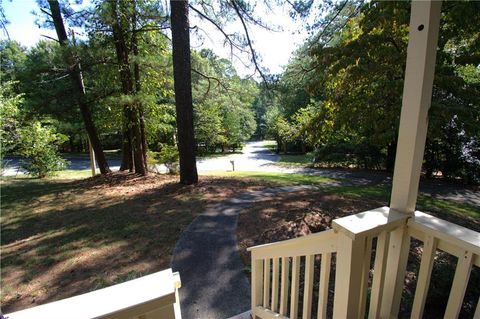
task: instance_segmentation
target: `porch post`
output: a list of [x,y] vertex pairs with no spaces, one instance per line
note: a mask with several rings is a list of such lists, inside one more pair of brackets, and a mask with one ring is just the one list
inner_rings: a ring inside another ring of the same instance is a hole
[[[414,0],[411,6],[411,13],[410,28],[403,96],[394,174],[390,204],[390,208],[398,212],[410,215],[414,213],[418,193],[419,181],[423,159],[428,123],[428,112],[431,102],[436,56],[441,6],[441,1],[430,0],[426,1]],[[382,318],[395,318],[398,314],[410,243],[405,227],[401,227],[391,233],[388,257],[386,269],[386,278],[393,278],[385,283],[380,314]]]

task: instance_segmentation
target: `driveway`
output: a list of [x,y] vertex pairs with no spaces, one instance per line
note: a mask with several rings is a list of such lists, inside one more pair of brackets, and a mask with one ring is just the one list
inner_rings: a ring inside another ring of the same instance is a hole
[[[294,168],[282,167],[274,164],[279,160],[279,156],[269,151],[263,144],[263,142],[247,142],[242,151],[244,153],[211,159],[206,159],[197,161],[197,168],[199,172],[218,171],[232,171],[232,166],[230,162],[233,159],[235,166],[235,170],[242,171],[260,171],[290,173],[294,173],[323,176],[332,178],[348,180],[348,184],[360,186],[374,185],[380,183],[391,185],[392,179],[392,175],[382,171],[373,171],[349,169],[321,169],[300,167]],[[480,193],[477,188],[464,187],[461,185],[443,182],[444,181],[434,181],[422,179],[420,182],[420,193],[431,196],[435,198],[451,200],[468,204],[480,207]]]
[[[360,186],[365,185],[365,186],[381,183],[391,184],[392,178],[390,174],[379,171],[371,171],[347,169],[320,169],[299,167],[295,168],[282,167],[274,164],[280,159],[278,155],[268,150],[263,144],[263,142],[247,142],[241,154],[237,154],[213,158],[197,159],[197,169],[199,173],[217,171],[232,171],[232,160],[236,171],[262,171],[271,172],[294,173],[323,176],[327,177],[347,180],[348,184]],[[474,188],[469,188],[454,184],[437,181],[424,180],[422,179],[420,183],[420,192],[435,198],[446,199],[461,202],[480,207],[480,192]],[[68,169],[78,170],[89,169],[90,165],[88,156],[67,156],[66,158],[70,163]],[[19,166],[20,157],[10,157],[5,159],[8,161],[4,176],[23,174]],[[120,159],[116,158],[109,158],[108,160],[110,167],[113,171],[118,170],[120,165]],[[158,165],[158,172],[165,172],[166,168],[162,165]]]
[[[3,176],[11,176],[20,175],[25,173],[20,167],[20,162],[23,158],[16,156],[10,156],[5,158],[6,163],[6,167],[4,170]],[[63,156],[69,163],[66,169],[75,170],[81,170],[90,169],[90,160],[88,156],[84,156],[80,155],[81,156]],[[109,164],[111,169],[115,171],[120,168],[120,159],[116,158],[106,158]]]
[[279,171],[278,167],[274,166],[275,162],[279,160],[279,156],[269,151],[263,144],[263,142],[247,142],[245,146],[242,150],[242,154],[237,154],[213,158],[201,159],[197,160],[197,169],[199,172],[218,171],[232,171],[232,165],[231,161],[234,161],[235,170],[240,171]]

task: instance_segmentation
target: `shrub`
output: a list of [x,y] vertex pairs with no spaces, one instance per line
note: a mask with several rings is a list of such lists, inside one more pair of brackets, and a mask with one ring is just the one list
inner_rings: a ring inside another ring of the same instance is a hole
[[158,154],[160,163],[164,164],[167,168],[170,174],[178,174],[179,172],[179,153],[177,147],[175,146],[164,144]]
[[21,167],[28,171],[32,175],[43,178],[59,170],[65,169],[67,163],[58,153],[58,146],[68,139],[65,135],[57,133],[54,128],[42,125],[39,121],[35,121],[22,128],[19,130],[20,142],[19,153],[26,159],[21,161]]
[[156,164],[164,164],[167,169],[169,174],[179,174],[179,155],[177,147],[171,145],[165,144],[160,145],[161,149],[159,152],[155,152],[151,151],[148,154],[147,163],[149,167],[149,170],[158,172]]

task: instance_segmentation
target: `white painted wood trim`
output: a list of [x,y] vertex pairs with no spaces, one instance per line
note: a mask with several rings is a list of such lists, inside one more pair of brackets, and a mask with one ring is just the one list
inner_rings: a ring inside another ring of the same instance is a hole
[[263,307],[259,306],[257,307],[256,307],[255,311],[258,317],[264,319],[290,319],[290,318],[283,316],[277,313]]
[[359,318],[360,304],[361,285],[363,273],[362,264],[365,251],[365,242],[366,238],[357,238],[354,240],[347,236],[339,233],[338,244],[338,250],[336,256],[336,265],[335,286],[334,301],[333,318]]
[[403,226],[391,231],[389,237],[389,244],[386,267],[385,270],[385,277],[389,279],[384,281],[383,294],[381,299],[380,312],[380,318],[397,318],[400,304],[401,296],[403,289],[406,267],[408,259],[408,255],[410,248],[410,237],[408,234],[407,227]]
[[248,248],[247,250],[252,252],[252,254],[255,252],[255,257],[252,256],[252,258],[264,259],[269,258],[304,256],[314,254],[320,254],[326,252],[335,252],[337,249],[336,245],[337,243],[337,238],[334,229],[321,232],[297,238]]
[[[426,0],[428,1],[413,0],[411,6],[410,27],[401,114],[391,198],[390,207],[400,213],[413,214],[415,209],[428,125],[428,112],[431,102],[441,10],[441,1]],[[409,249],[407,242],[408,233],[403,229],[399,229],[391,232],[390,245],[386,273],[387,278],[393,278],[385,284],[380,314],[382,318],[394,318],[398,315]]]
[[312,310],[313,291],[314,275],[314,266],[315,256],[313,255],[306,256],[305,265],[304,288],[303,310],[303,314],[302,319],[310,319]]
[[466,252],[464,256],[459,257],[458,260],[453,282],[450,293],[448,301],[446,310],[444,316],[445,319],[452,318],[458,318],[462,306],[465,293],[468,283],[471,271],[473,254],[470,252]]
[[428,236],[424,242],[424,246],[421,261],[420,268],[417,281],[414,300],[412,308],[411,317],[414,318],[421,318],[423,315],[425,303],[427,296],[429,288],[431,275],[437,246],[437,239],[432,236]]
[[288,300],[289,284],[289,258],[287,257],[283,257],[282,259],[281,270],[281,288],[280,301],[280,308],[279,312],[283,315],[287,315]]
[[279,302],[279,258],[273,258],[272,273],[272,303],[270,309],[275,312],[278,312]]
[[385,270],[387,261],[387,257],[389,242],[389,238],[390,234],[386,231],[382,231],[377,238],[376,254],[375,257],[374,270],[370,301],[369,314],[368,318],[371,319],[379,318],[380,312],[380,306],[382,301],[384,282],[385,284]]
[[369,277],[371,260],[372,252],[372,237],[368,236],[365,241],[365,245],[362,266],[362,273],[360,293],[360,299],[359,303],[360,307],[359,312],[359,318],[365,318],[366,311],[367,297]]
[[300,258],[302,258],[298,256],[292,258],[292,274],[291,293],[290,314],[290,318],[293,319],[298,319],[299,292],[300,270]]
[[252,297],[251,301],[252,303],[251,305],[252,315],[254,319],[259,318],[258,314],[256,312],[257,306],[262,306],[263,287],[262,282],[263,284],[263,275],[264,277],[263,270],[263,260],[256,259],[254,253],[252,253],[252,274],[251,293]]
[[327,308],[328,302],[329,284],[331,268],[331,259],[332,253],[326,253],[321,255],[321,261],[320,279],[319,288],[319,295],[317,315],[318,319],[327,319]]
[[434,75],[441,9],[441,1],[423,0],[424,1],[414,0],[411,5],[411,13],[404,86],[396,156],[390,207],[402,213],[413,214],[417,198],[420,175],[423,159],[428,123],[428,112],[431,102]]
[[469,229],[449,222],[427,214],[422,212],[416,211],[413,219],[410,219],[408,223],[409,227],[431,235],[441,240],[462,248],[464,250],[472,251],[475,255],[480,255],[480,233],[474,231]]
[[381,231],[392,230],[402,225],[406,224],[407,216],[387,207],[382,207],[376,209],[336,219],[332,223],[332,227],[335,231],[342,232],[353,240],[359,236],[363,237],[365,236],[376,237]]
[[88,293],[39,306],[6,315],[9,319],[25,319],[38,318],[59,319],[112,318],[129,318],[145,314],[168,307],[172,307],[176,300],[175,295],[177,283],[171,269],[162,271],[123,283]]
[[264,270],[263,299],[263,307],[268,308],[270,308],[270,303],[271,273],[270,271],[271,261],[270,259],[265,259],[264,262]]

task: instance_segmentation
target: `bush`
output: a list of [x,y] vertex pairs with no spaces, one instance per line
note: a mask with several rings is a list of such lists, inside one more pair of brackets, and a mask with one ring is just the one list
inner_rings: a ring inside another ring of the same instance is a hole
[[147,162],[150,170],[157,171],[156,164],[164,164],[167,168],[169,174],[179,174],[179,153],[177,148],[178,147],[166,144],[162,144],[160,152],[149,152]]
[[43,178],[59,170],[65,169],[67,163],[58,153],[58,146],[68,139],[65,135],[57,133],[54,128],[45,126],[43,126],[40,122],[36,121],[24,127],[19,130],[20,142],[19,153],[26,159],[21,161],[21,167],[28,171],[32,175]]
[[382,163],[385,162],[385,157],[378,148],[365,142],[357,142],[333,141],[322,146],[316,149],[314,161],[328,167],[354,167],[366,169],[382,169]]

